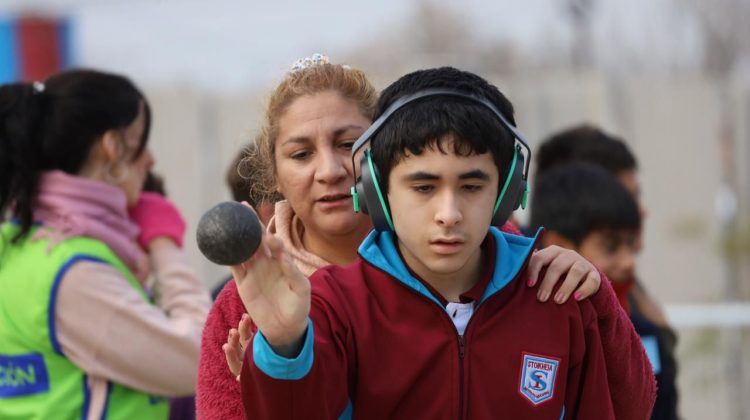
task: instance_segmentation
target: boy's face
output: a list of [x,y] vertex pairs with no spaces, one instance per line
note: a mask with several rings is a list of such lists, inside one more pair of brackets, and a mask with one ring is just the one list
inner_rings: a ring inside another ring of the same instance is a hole
[[389,178],[388,197],[399,247],[407,265],[424,280],[454,278],[463,278],[477,272],[480,262],[480,245],[488,232],[498,191],[498,170],[490,153],[467,156],[458,156],[453,153],[452,135],[448,135],[442,142],[443,155],[435,146],[426,148],[421,155],[408,154],[392,168]]
[[585,237],[578,248],[579,253],[607,275],[612,282],[625,282],[630,280],[634,277],[635,261],[637,253],[637,232],[621,231],[605,231],[599,230],[591,233]]

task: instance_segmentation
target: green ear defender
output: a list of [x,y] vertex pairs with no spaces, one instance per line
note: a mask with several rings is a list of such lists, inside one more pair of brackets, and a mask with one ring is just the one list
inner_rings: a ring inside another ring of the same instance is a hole
[[355,212],[361,211],[371,217],[375,229],[382,231],[388,230],[393,231],[394,229],[387,201],[380,186],[379,175],[377,169],[372,160],[371,152],[367,148],[364,152],[360,162],[360,175],[356,184],[352,187]]

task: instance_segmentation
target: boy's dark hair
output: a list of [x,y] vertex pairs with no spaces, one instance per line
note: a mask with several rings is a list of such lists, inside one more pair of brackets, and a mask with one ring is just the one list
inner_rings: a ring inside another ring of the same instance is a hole
[[554,167],[539,175],[533,190],[531,212],[531,226],[535,230],[542,227],[559,234],[579,246],[586,236],[598,230],[621,231],[639,231],[641,221],[638,206],[632,196],[617,180],[614,176],[601,167],[587,162],[573,162],[568,164]]
[[544,140],[535,155],[536,175],[537,177],[554,166],[562,165],[574,161],[584,161],[599,165],[615,176],[620,172],[637,169],[637,161],[634,155],[622,139],[606,132],[592,125],[582,124],[559,132]]
[[[445,135],[452,134],[456,140],[452,152],[461,156],[490,152],[499,169],[501,182],[505,179],[514,151],[514,137],[502,124],[492,111],[470,99],[448,96],[430,96],[407,105],[395,113],[383,126],[370,142],[373,161],[378,169],[381,189],[387,192],[390,170],[408,153],[419,156],[426,147],[434,145],[445,154],[442,144]],[[378,102],[375,118],[379,117],[392,103],[401,97],[430,88],[447,88],[486,98],[501,112],[510,123],[515,125],[512,104],[497,88],[476,74],[449,67],[421,70],[407,74],[383,90]]]
[[37,183],[40,172],[50,170],[60,170],[69,174],[77,174],[85,163],[94,144],[106,131],[127,128],[137,117],[142,103],[145,114],[145,126],[139,146],[133,158],[137,158],[145,149],[149,134],[151,114],[148,102],[139,89],[127,77],[91,70],[71,70],[51,76],[43,83],[16,83],[0,86],[0,221],[6,213],[17,220],[21,228],[15,239],[19,239],[28,233],[32,224],[32,209],[37,190]]

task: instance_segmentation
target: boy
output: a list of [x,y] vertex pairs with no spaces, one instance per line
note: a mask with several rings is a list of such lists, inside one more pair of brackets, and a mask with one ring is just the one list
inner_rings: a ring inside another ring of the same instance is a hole
[[[647,213],[641,201],[639,184],[636,176],[638,167],[636,157],[621,139],[594,126],[583,124],[556,133],[543,142],[536,156],[537,177],[541,177],[552,168],[576,161],[587,162],[600,166],[612,175],[631,195],[637,204],[641,219],[641,228],[636,236],[636,251],[640,251],[643,221]],[[635,276],[635,270],[631,268],[632,276],[614,283],[618,298],[634,324],[637,333],[642,337],[652,363],[658,386],[657,395],[651,419],[678,419],[678,394],[676,386],[677,366],[675,356],[676,334],[667,321],[666,317],[656,301],[648,294],[643,285]]]
[[[359,248],[360,260],[347,267],[330,266],[317,271],[309,281],[292,267],[278,240],[269,236],[264,239],[265,252],[233,270],[243,302],[258,328],[242,369],[243,397],[247,418],[558,418],[614,419],[596,316],[591,302],[540,305],[533,290],[524,286],[526,262],[538,240],[500,233],[489,224],[500,225],[523,198],[526,169],[519,148],[514,145],[512,106],[496,88],[477,75],[448,68],[418,71],[401,78],[382,93],[379,109],[381,116],[354,146],[354,152],[363,141],[370,140],[360,167],[363,182],[354,199],[365,204],[376,228]],[[449,88],[464,95],[433,94],[404,105],[404,100],[432,88]],[[616,308],[611,288],[604,281],[600,292]],[[645,363],[645,354],[634,353],[635,363]],[[622,339],[638,341],[631,328]],[[249,280],[243,271],[252,269],[255,275]]]
[[533,195],[533,204],[531,214],[531,228],[544,226],[545,234],[542,242],[544,246],[555,245],[575,250],[604,272],[616,288],[631,280],[634,274],[637,238],[641,223],[641,219],[636,202],[626,189],[606,170],[593,164],[584,162],[574,162],[552,168],[537,177]]

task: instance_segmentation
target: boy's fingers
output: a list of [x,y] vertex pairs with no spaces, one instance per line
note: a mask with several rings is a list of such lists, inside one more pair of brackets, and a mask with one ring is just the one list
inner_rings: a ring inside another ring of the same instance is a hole
[[245,348],[250,339],[252,338],[253,334],[251,330],[251,325],[250,318],[248,314],[243,314],[239,324],[239,342],[242,348]]
[[270,257],[274,259],[279,260],[284,252],[285,252],[283,242],[278,238],[274,235],[269,234],[265,240],[265,243],[269,252]]
[[242,362],[233,346],[228,343],[226,343],[221,347],[224,352],[228,367],[233,375],[238,376],[241,371]]
[[278,261],[284,275],[289,281],[289,285],[292,290],[299,291],[309,287],[309,281],[295,266],[285,249],[282,241],[273,235],[268,235],[268,245],[272,258]]
[[237,351],[240,347],[240,336],[237,330],[237,329],[231,329],[229,335],[226,345],[228,343],[230,350]]
[[242,263],[237,265],[231,266],[229,268],[234,280],[239,284],[243,281],[246,274],[246,267],[244,263]]

